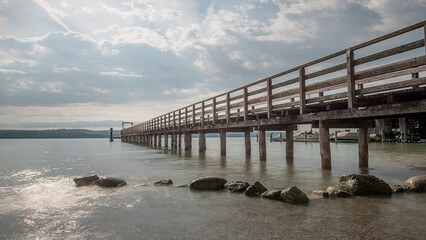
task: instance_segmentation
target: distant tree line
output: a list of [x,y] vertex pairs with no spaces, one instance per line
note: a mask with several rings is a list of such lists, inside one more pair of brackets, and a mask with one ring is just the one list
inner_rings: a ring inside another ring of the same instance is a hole
[[[84,129],[57,129],[55,130],[0,130],[0,139],[35,138],[109,138],[110,131],[108,130],[97,131]],[[119,130],[114,130],[113,135],[115,137],[119,137],[121,134]]]

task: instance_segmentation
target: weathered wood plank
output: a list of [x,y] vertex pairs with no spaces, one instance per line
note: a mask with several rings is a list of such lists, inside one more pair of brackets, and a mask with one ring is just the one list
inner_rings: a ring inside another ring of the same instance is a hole
[[246,86],[244,89],[244,121],[247,121],[248,119],[248,89]]
[[359,89],[361,90],[356,90],[356,95],[363,94],[367,94],[392,90],[403,88],[405,88],[415,86],[426,84],[426,77],[421,77],[423,78],[414,78],[409,80],[403,81],[382,85],[367,88]]
[[299,90],[300,96],[299,94],[300,102],[300,114],[302,114],[305,112],[306,106],[306,97],[305,80],[306,76],[305,75],[305,68],[303,67],[299,69]]
[[354,74],[355,76],[354,59],[354,54],[352,50],[348,49],[348,51],[346,54],[346,58],[347,74],[346,79],[347,77],[347,81],[348,101],[348,109],[352,109],[357,106],[356,105],[355,85],[355,79]]
[[272,109],[273,105],[272,107],[273,102],[272,99],[273,101],[272,94],[272,80],[270,79],[268,80],[267,81],[267,104],[268,114],[268,118],[272,117]]

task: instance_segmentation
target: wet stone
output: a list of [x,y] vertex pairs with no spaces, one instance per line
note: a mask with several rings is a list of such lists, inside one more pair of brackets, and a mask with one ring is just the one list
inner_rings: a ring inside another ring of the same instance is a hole
[[350,193],[339,189],[333,186],[329,186],[326,190],[330,197],[335,198],[343,198],[352,197],[354,196]]
[[202,177],[192,181],[189,185],[189,188],[199,190],[219,190],[224,189],[224,186],[227,182],[227,180],[223,178],[217,177]]
[[259,182],[257,180],[255,183],[247,188],[245,192],[244,192],[246,196],[262,196],[260,195],[268,190]]
[[104,178],[100,178],[97,182],[96,184],[101,187],[107,188],[118,187],[119,187],[127,185],[126,181],[120,178],[111,177],[108,177]]
[[393,193],[401,193],[405,191],[403,187],[399,185],[395,184],[389,184],[389,185],[391,188]]
[[159,186],[169,186],[173,185],[173,181],[171,179],[167,179],[165,180],[159,180],[154,183],[154,185]]
[[282,191],[282,190],[277,189],[274,189],[266,191],[260,195],[262,196],[260,197],[273,200],[282,200],[280,195]]
[[240,181],[232,181],[228,182],[224,185],[225,189],[229,191],[230,192],[243,192],[251,185],[246,182]]
[[292,186],[282,191],[280,195],[282,199],[284,202],[297,205],[298,204],[304,204],[309,202],[309,198],[307,197],[305,193],[304,193],[298,188],[296,186]]
[[85,176],[82,176],[74,178],[73,180],[76,184],[77,187],[85,186],[96,185],[97,181],[99,180],[99,176],[95,175],[89,175]]
[[327,198],[329,197],[329,193],[327,191],[321,190],[314,190],[312,193],[316,195],[319,195],[323,197],[323,198]]
[[410,178],[405,181],[404,186],[407,190],[411,191],[420,192],[426,192],[426,175],[422,175],[424,176],[415,176]]
[[342,190],[353,194],[354,195],[389,195],[393,192],[388,183],[383,180],[372,175],[367,175],[352,174],[348,175],[344,175],[340,176],[339,181],[339,186]]

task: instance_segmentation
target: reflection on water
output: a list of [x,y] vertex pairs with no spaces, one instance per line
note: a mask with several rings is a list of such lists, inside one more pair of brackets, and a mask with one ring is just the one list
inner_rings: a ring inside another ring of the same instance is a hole
[[[244,138],[227,138],[227,156],[220,156],[219,139],[207,138],[207,153],[199,153],[197,139],[193,138],[193,152],[161,147],[147,147],[115,141],[111,143],[104,139],[20,140],[0,140],[1,167],[0,172],[0,239],[56,239],[60,238],[93,239],[233,239],[312,238],[362,238],[419,239],[424,237],[424,226],[418,222],[426,218],[426,195],[413,193],[395,194],[390,197],[358,197],[347,199],[323,199],[310,193],[314,190],[337,184],[339,175],[350,173],[359,173],[357,144],[331,144],[333,170],[321,170],[318,143],[294,143],[294,163],[285,162],[285,143],[267,143],[267,162],[259,161],[257,142],[252,138],[252,154],[245,157]],[[199,176],[220,176],[230,180],[242,180],[252,183],[258,180],[268,188],[296,185],[309,195],[311,202],[306,206],[293,206],[285,203],[223,192],[198,192],[182,188],[154,187],[153,182],[159,179],[171,178],[175,184],[188,183]],[[368,173],[378,176],[390,183],[402,184],[409,176],[426,174],[426,145],[412,144],[369,144],[370,154],[370,166]],[[102,189],[96,186],[76,188],[72,180],[73,176],[90,173],[121,177],[127,180],[128,186],[116,189]]]

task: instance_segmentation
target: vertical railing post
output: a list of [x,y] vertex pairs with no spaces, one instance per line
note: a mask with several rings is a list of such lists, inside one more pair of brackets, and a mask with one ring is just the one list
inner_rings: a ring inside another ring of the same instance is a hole
[[213,120],[213,124],[216,124],[216,115],[217,117],[216,108],[216,98],[213,98],[213,103],[211,104],[213,104],[212,108]]
[[354,68],[354,55],[353,50],[349,49],[348,48],[346,55],[347,76],[347,80],[348,98],[348,107],[349,109],[353,109],[356,105],[355,100],[355,87]]
[[244,121],[248,121],[248,88],[246,87],[244,87],[244,91],[243,95],[244,101]]
[[172,128],[171,127],[171,115],[172,114],[168,113],[168,129]]
[[176,125],[176,114],[174,113],[176,113],[174,110],[173,115],[173,129],[175,129]]
[[185,125],[185,129],[188,125],[187,123],[188,117],[188,109],[189,108],[185,107],[185,119],[184,123]]
[[228,92],[226,96],[226,113],[227,123],[231,122],[230,121],[230,93]]
[[178,114],[178,129],[180,129],[181,119],[181,109],[179,109]]
[[424,43],[425,55],[426,53],[426,23],[424,26]]
[[272,79],[268,79],[267,82],[267,108],[268,118],[271,118],[272,116]]
[[305,68],[303,67],[299,69],[299,89],[300,107],[300,114],[304,114],[306,109],[306,95],[305,82],[306,78],[305,73]]
[[192,124],[194,128],[196,126],[196,122],[195,119],[196,121],[195,115],[195,103],[192,107]]
[[200,120],[201,122],[201,126],[204,126],[204,121],[205,107],[205,103],[203,100],[201,108],[201,116]]

